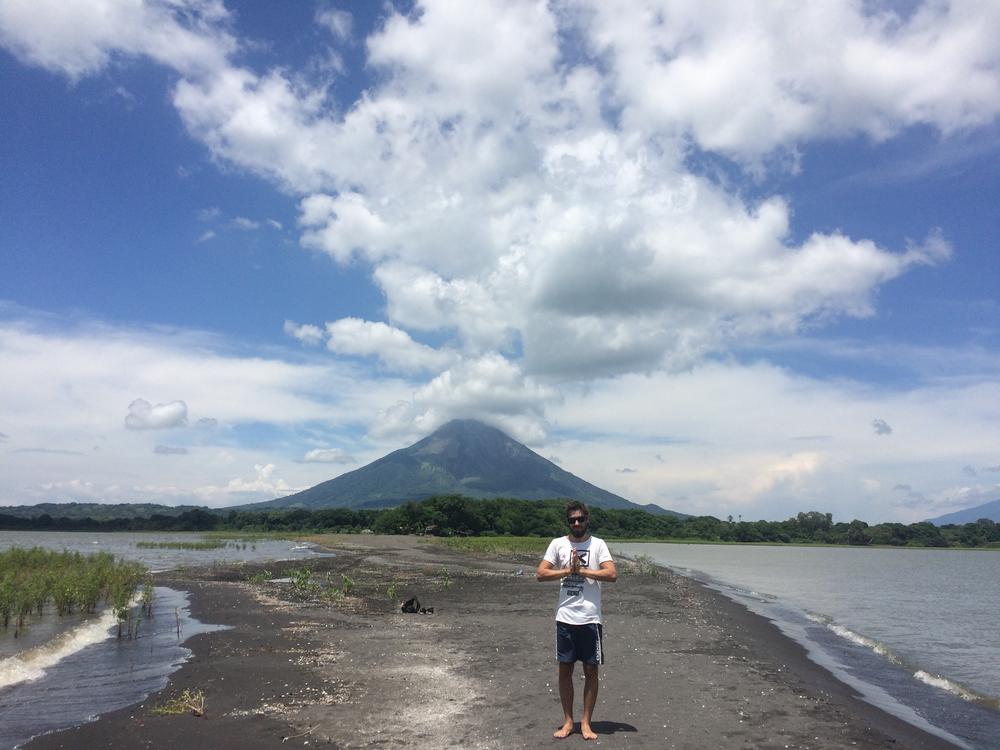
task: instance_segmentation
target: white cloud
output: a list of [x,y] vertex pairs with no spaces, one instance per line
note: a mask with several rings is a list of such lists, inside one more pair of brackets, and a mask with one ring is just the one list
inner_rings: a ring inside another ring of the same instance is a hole
[[[237,66],[223,6],[190,0],[185,3],[114,3],[105,28],[81,35],[91,63],[73,66],[64,38],[34,34],[40,25],[8,12],[7,40],[25,59],[78,75],[101,66],[114,51],[149,55],[181,74],[172,99],[189,131],[218,158],[267,177],[300,197],[301,242],[347,264],[359,258],[372,264],[395,330],[455,331],[457,347],[469,356],[521,350],[524,372],[579,380],[619,373],[683,369],[749,335],[789,333],[832,316],[871,316],[876,290],[914,265],[944,260],[951,249],[929,226],[927,247],[893,249],[831,231],[796,242],[789,237],[789,202],[778,195],[751,202],[685,167],[691,144],[732,157],[758,170],[775,149],[794,150],[811,140],[855,134],[884,138],[921,123],[948,133],[989,123],[1000,111],[997,75],[1000,54],[989,30],[1000,20],[1000,8],[976,2],[926,3],[906,18],[852,4],[753,8],[734,1],[707,9],[685,2],[477,2],[458,12],[444,0],[423,0],[408,16],[392,12],[366,40],[367,62],[378,74],[357,101],[332,105],[327,81],[314,85],[288,68],[257,72]],[[184,38],[204,53],[197,67],[145,40]],[[348,14],[322,9],[315,20],[343,42],[352,30]]]
[[[236,356],[217,338],[201,332],[123,328],[77,321],[70,327],[7,319],[0,321],[0,410],[9,439],[3,449],[43,448],[47,451],[17,454],[0,451],[0,496],[9,502],[29,503],[60,499],[83,499],[84,495],[58,495],[41,485],[80,480],[95,489],[88,499],[123,502],[164,499],[174,502],[199,502],[198,488],[217,487],[205,500],[222,506],[237,501],[225,495],[235,465],[273,464],[291,467],[282,475],[288,487],[301,489],[329,478],[327,465],[301,462],[303,439],[316,445],[349,429],[358,463],[366,463],[401,445],[352,437],[387,404],[409,396],[414,386],[385,375],[374,381],[360,369],[327,361],[293,362],[271,357]],[[123,429],[123,405],[135,394],[184,393],[187,409],[150,399],[129,411],[135,425],[180,425],[183,410],[192,426],[185,431],[183,445],[190,451],[183,461],[171,462],[170,491],[163,487],[163,461],[150,460],[156,446],[163,443],[163,430]],[[159,488],[155,497],[140,488]]]
[[[252,479],[235,478],[229,481],[225,487],[224,491],[227,496],[237,495],[266,496],[270,498],[283,496],[304,488],[291,488],[284,479],[273,476],[276,468],[275,464],[254,464],[254,469],[256,476]],[[208,497],[218,494],[220,488],[212,487],[202,487],[195,491],[200,495]]]
[[236,49],[236,41],[223,29],[229,13],[219,0],[106,0],[98,7],[86,0],[4,0],[0,5],[0,43],[24,61],[76,78],[97,72],[109,64],[115,56],[147,56],[186,75],[195,75],[225,66],[227,57]]
[[417,390],[409,400],[402,400],[381,412],[370,428],[371,433],[378,437],[395,437],[401,440],[423,436],[450,420],[457,418],[474,418],[495,425],[522,442],[537,443],[545,436],[544,407],[560,398],[558,392],[527,377],[516,365],[498,354],[490,353],[473,360],[464,360],[445,371]]
[[210,240],[216,237],[216,232],[212,230],[207,230],[199,236],[197,242],[202,243]]
[[346,41],[350,40],[353,21],[352,15],[348,11],[329,9],[318,10],[315,17],[317,23],[327,28],[337,41]]
[[972,0],[920,3],[908,18],[899,17],[888,4],[832,3],[755,6],[735,0],[711,5],[682,2],[600,2],[574,3],[582,11],[584,35],[611,68],[610,88],[628,126],[692,137],[702,147],[749,160],[805,140],[859,133],[883,140],[914,124],[929,124],[946,133],[987,123],[1000,112],[1000,95],[995,84],[1000,57],[992,32],[1000,22],[1000,8],[995,3]]
[[406,332],[381,322],[366,321],[356,318],[344,318],[326,324],[328,337],[327,346],[329,350],[340,354],[360,356],[376,356],[383,365],[389,369],[413,372],[428,370],[440,370],[454,358],[451,354],[416,342]]
[[[650,26],[644,13],[615,11],[623,20],[598,19],[603,10],[556,14],[538,3],[480,4],[477,14],[453,14],[431,1],[412,17],[394,15],[368,41],[369,61],[386,72],[385,80],[336,119],[324,110],[325,91],[304,89],[276,70],[261,76],[236,68],[200,81],[180,81],[175,100],[191,131],[219,156],[266,175],[304,196],[300,205],[303,246],[321,249],[343,264],[359,257],[372,263],[394,325],[403,330],[456,330],[468,355],[507,350],[514,340],[522,342],[525,371],[578,379],[624,372],[683,369],[748,334],[787,333],[826,316],[871,316],[877,287],[917,264],[945,260],[951,248],[930,226],[927,246],[894,252],[838,233],[815,234],[799,244],[789,241],[789,204],[777,196],[750,204],[684,168],[686,132],[704,133],[702,146],[754,158],[779,145],[793,146],[800,140],[827,135],[836,88],[823,76],[804,123],[785,131],[765,121],[791,108],[766,98],[742,119],[764,124],[734,127],[742,142],[698,125],[710,115],[684,103],[684,92],[703,83],[704,71],[743,71],[744,60],[722,42],[742,35],[739,8],[727,10],[738,20],[716,29],[678,5],[667,28],[654,24],[641,34],[642,54],[692,35],[706,43],[678,49],[669,74],[676,85],[681,116],[639,112],[620,71],[632,64],[614,34],[626,23]],[[585,64],[558,68],[558,29],[578,31],[615,64],[608,76]],[[828,66],[836,48],[800,45],[785,51],[787,23],[751,25],[761,48],[802,56],[805,68]],[[890,47],[894,41],[853,10],[834,14],[832,20]],[[608,121],[601,108],[620,99],[626,110],[620,122]],[[711,121],[733,129],[728,114],[719,110]],[[990,105],[978,101],[978,121],[992,117]],[[957,20],[943,35],[963,33]],[[775,70],[759,70],[767,87]],[[962,92],[940,90],[942,101]],[[975,69],[978,52],[964,62]],[[788,93],[778,84],[764,92]],[[946,130],[955,123],[933,121]],[[378,152],[378,161],[359,157]]]
[[178,400],[154,405],[143,399],[139,398],[130,403],[124,425],[131,430],[164,429],[183,426],[187,424],[187,407],[184,401]]
[[[0,2],[0,42],[22,60],[77,79],[122,58],[144,55],[173,70],[177,78],[171,100],[186,128],[219,161],[267,178],[298,199],[301,243],[342,263],[366,263],[386,298],[386,324],[348,317],[320,327],[286,322],[287,334],[346,356],[377,356],[385,369],[434,374],[425,384],[381,378],[376,389],[341,362],[320,365],[196,355],[183,346],[114,333],[48,337],[17,329],[9,335],[30,342],[3,374],[39,413],[74,422],[76,440],[106,428],[99,411],[79,408],[81,402],[120,410],[122,394],[180,392],[230,425],[372,419],[372,438],[418,437],[452,416],[481,417],[524,439],[541,442],[552,415],[584,432],[619,423],[652,440],[668,425],[688,440],[655,447],[664,461],[636,464],[638,442],[623,441],[619,455],[600,457],[570,443],[554,445],[567,464],[588,457],[584,467],[637,498],[686,497],[692,509],[803,501],[839,493],[860,507],[904,480],[928,498],[941,489],[927,471],[926,435],[954,431],[945,402],[972,416],[978,440],[995,437],[967,405],[987,403],[975,386],[953,384],[879,399],[762,368],[704,368],[705,357],[751,338],[786,335],[839,316],[872,316],[879,287],[918,265],[944,262],[952,251],[942,233],[927,225],[924,245],[882,244],[830,230],[796,239],[789,229],[794,202],[777,194],[748,200],[736,185],[721,184],[692,172],[688,158],[700,149],[734,160],[751,178],[772,169],[800,168],[799,151],[815,141],[855,135],[884,140],[920,124],[946,136],[995,121],[1000,109],[999,4],[969,0],[921,3],[906,17],[872,3],[754,5],[732,2],[469,2],[459,12],[446,0],[421,0],[407,16],[391,11],[364,42],[371,81],[355,101],[338,101],[326,75],[319,83],[291,68],[241,68],[227,10],[214,0],[107,0],[103,15],[82,1]],[[25,428],[34,445],[56,445],[44,429],[30,427],[21,404],[0,400],[20,436]],[[943,452],[963,465],[996,461],[959,435]],[[321,10],[315,18],[343,45],[353,32],[349,15]],[[908,435],[881,441],[867,429],[872,413],[883,413]],[[832,436],[810,450],[784,440],[804,435]],[[54,362],[71,362],[73,379],[44,371]],[[447,342],[436,350],[412,339],[416,331]],[[243,452],[237,460],[267,468],[272,459]],[[734,400],[718,372],[744,383]],[[689,423],[696,404],[714,432]],[[858,457],[881,455],[875,472]],[[784,407],[785,397],[799,419],[790,425]],[[228,487],[215,477],[203,487]]]
[[302,460],[306,462],[341,464],[348,464],[355,463],[356,459],[342,449],[338,448],[318,448],[307,451]]
[[309,324],[298,325],[292,321],[286,320],[283,326],[284,333],[306,345],[312,346],[319,345],[325,337],[324,331],[320,327]]
[[[895,392],[875,389],[846,380],[824,381],[793,374],[770,365],[707,364],[684,373],[628,376],[594,382],[585,388],[563,389],[561,402],[549,404],[545,414],[552,426],[544,450],[560,455],[563,468],[636,502],[652,502],[688,513],[743,514],[745,518],[784,518],[807,508],[833,512],[838,519],[917,521],[935,515],[937,498],[955,496],[955,478],[962,465],[985,465],[1000,437],[995,403],[1000,403],[996,375],[954,378]],[[876,408],[894,424],[906,424],[888,440],[867,427]],[[800,435],[822,435],[826,438],[803,445]],[[638,470],[632,475],[616,471],[624,465]],[[892,488],[906,487],[906,498]]]
[[256,221],[240,216],[233,219],[231,223],[232,228],[242,231],[252,231],[260,228],[260,223]]

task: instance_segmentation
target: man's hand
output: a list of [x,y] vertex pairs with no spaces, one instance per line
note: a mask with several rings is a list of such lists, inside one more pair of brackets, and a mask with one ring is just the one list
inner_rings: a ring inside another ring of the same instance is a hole
[[580,570],[581,566],[581,560],[575,549],[571,551],[571,564],[570,569],[572,574],[578,574]]
[[573,572],[571,568],[557,569],[548,561],[542,560],[537,569],[535,578],[539,581],[559,580],[568,576]]

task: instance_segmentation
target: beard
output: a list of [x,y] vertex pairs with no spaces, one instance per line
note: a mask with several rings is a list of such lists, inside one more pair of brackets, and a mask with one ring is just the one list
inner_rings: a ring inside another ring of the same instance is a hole
[[571,535],[578,539],[583,537],[586,533],[586,528],[580,527],[575,527],[571,529]]

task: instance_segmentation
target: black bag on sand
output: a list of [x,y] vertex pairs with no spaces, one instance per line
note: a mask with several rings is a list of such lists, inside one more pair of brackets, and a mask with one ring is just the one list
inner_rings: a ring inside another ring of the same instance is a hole
[[434,614],[434,607],[426,608],[421,607],[418,597],[412,597],[401,605],[401,613]]

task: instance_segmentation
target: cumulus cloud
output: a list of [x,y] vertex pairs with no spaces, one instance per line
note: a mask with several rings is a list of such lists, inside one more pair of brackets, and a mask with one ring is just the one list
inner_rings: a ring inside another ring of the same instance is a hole
[[300,325],[290,320],[285,320],[283,327],[284,333],[306,345],[313,346],[318,345],[323,342],[325,335],[323,329],[317,326],[309,324],[304,324]]
[[544,406],[558,397],[557,392],[525,375],[515,364],[498,354],[488,354],[473,360],[463,360],[446,370],[416,391],[411,399],[400,401],[380,413],[370,428],[372,434],[379,437],[396,436],[402,438],[426,435],[449,420],[462,417],[479,419],[498,427],[522,442],[533,443],[540,441],[545,434]]
[[890,435],[893,431],[892,427],[884,420],[880,418],[875,418],[872,422],[873,429],[876,435]]
[[920,3],[905,17],[889,4],[798,4],[761,8],[734,1],[711,6],[676,2],[605,2],[581,3],[588,41],[610,66],[615,100],[623,107],[622,118],[637,127],[658,128],[693,138],[700,147],[750,159],[805,139],[859,133],[882,140],[913,124],[927,124],[948,132],[989,122],[1000,109],[995,77],[1000,56],[986,29],[1000,22],[1000,11],[995,4],[974,2]]
[[226,57],[236,50],[236,41],[224,30],[229,14],[220,0],[110,0],[101,5],[99,13],[87,0],[8,0],[0,4],[0,43],[22,60],[75,78],[98,72],[118,56],[127,57],[147,56],[186,75],[196,75],[226,66]]
[[[744,335],[795,331],[807,322],[832,315],[871,316],[875,289],[915,265],[946,260],[951,248],[931,227],[925,245],[894,251],[836,233],[815,234],[796,244],[789,240],[789,205],[777,196],[750,203],[688,170],[685,160],[690,136],[703,148],[750,159],[779,147],[840,131],[844,48],[830,22],[894,60],[927,62],[909,46],[932,26],[937,52],[969,28],[959,15],[930,10],[911,19],[866,18],[853,7],[823,17],[822,45],[788,41],[789,28],[817,29],[819,11],[799,10],[763,22],[733,5],[722,19],[677,5],[662,21],[651,11],[577,3],[569,13],[530,3],[479,3],[478,13],[456,14],[428,1],[412,17],[394,14],[368,39],[369,63],[385,71],[386,79],[337,119],[325,113],[321,90],[308,90],[276,70],[260,76],[243,69],[178,85],[175,103],[192,131],[221,158],[262,173],[304,196],[299,207],[303,242],[345,264],[359,257],[371,262],[394,326],[402,330],[455,330],[473,357],[521,341],[525,372],[581,379],[662,368],[683,369]],[[996,98],[966,81],[959,88],[922,90],[930,105],[893,113],[899,99],[884,92],[864,132],[884,138],[909,123],[929,121],[946,132],[994,117]],[[560,66],[560,32],[575,34],[611,67]],[[996,57],[991,41],[977,30],[973,48],[954,62],[984,82],[979,65]],[[759,97],[732,96],[727,81],[752,74],[760,78]],[[966,116],[949,119],[946,101],[964,98]],[[686,92],[702,91],[708,75],[710,107]],[[773,68],[772,55],[805,63]],[[753,102],[735,118],[727,108],[749,99]],[[609,102],[623,109],[620,119],[606,118]],[[624,42],[641,27],[636,50]],[[359,156],[380,153],[378,164]]]
[[[906,15],[879,3],[791,4],[752,8],[736,0],[713,4],[572,0],[554,3],[474,0],[459,13],[445,0],[420,0],[406,14],[389,9],[364,44],[371,82],[354,101],[336,101],[327,76],[310,76],[289,67],[244,67],[228,12],[218,0],[107,0],[100,15],[82,0],[0,3],[0,43],[23,61],[78,78],[142,55],[174,71],[172,103],[188,132],[219,162],[266,178],[297,199],[300,242],[342,264],[362,263],[385,296],[385,323],[346,317],[322,327],[285,323],[287,334],[345,357],[376,357],[383,369],[431,378],[424,383],[383,379],[379,390],[394,402],[372,422],[372,438],[420,436],[452,416],[481,417],[523,439],[539,441],[567,396],[591,403],[577,388],[677,379],[745,338],[789,334],[840,316],[871,316],[880,286],[918,266],[946,262],[952,250],[942,232],[925,225],[923,243],[877,242],[832,230],[791,232],[791,200],[744,186],[770,170],[799,169],[799,153],[815,141],[858,136],[879,142],[919,125],[946,136],[995,121],[1000,109],[1000,49],[994,39],[1000,13],[996,3],[920,2]],[[223,419],[248,419],[247,413],[283,422],[354,410],[315,397],[342,389],[372,405],[372,398],[347,377],[271,361],[249,363],[175,355],[170,363],[207,374]],[[704,498],[798,491],[835,466],[823,445],[808,453],[786,453],[788,436],[814,430],[831,435],[830,451],[850,433],[802,419],[745,464],[672,480],[668,497]],[[351,43],[352,23],[347,13],[323,10],[314,16],[338,45]],[[704,151],[736,166],[733,183],[713,180],[691,166]],[[151,368],[125,392],[156,392],[177,386]],[[874,399],[849,410],[857,426],[882,406]],[[636,487],[664,476],[639,465]],[[717,395],[738,415],[753,398],[730,403],[721,389]],[[772,415],[760,414],[745,434],[754,434]],[[652,466],[666,473],[678,462],[666,451],[667,461]],[[844,487],[844,494],[879,491],[865,485]],[[889,424],[875,420],[875,436],[891,434]],[[959,461],[988,461],[970,449]],[[631,466],[631,455],[601,466]],[[904,440],[877,442],[887,452]],[[919,433],[910,413],[906,433]]]
[[[290,487],[284,479],[275,476],[276,466],[272,463],[267,464],[254,464],[254,470],[256,475],[253,479],[236,478],[232,479],[226,484],[224,491],[227,496],[278,497],[293,493],[299,489]],[[203,495],[212,495],[218,493],[218,488],[212,487],[199,488],[198,492]]]
[[355,458],[342,449],[338,448],[317,448],[309,451],[305,454],[302,460],[306,462],[339,464],[349,464],[357,462]]
[[383,365],[391,369],[414,372],[425,370],[440,370],[454,358],[449,352],[438,350],[415,341],[404,331],[381,322],[374,322],[351,317],[327,323],[326,328],[328,336],[327,349],[340,354],[360,356],[376,356]]
[[208,417],[204,417],[198,419],[195,424],[195,427],[201,429],[213,429],[218,427],[218,420],[214,418]]
[[[7,6],[0,39],[24,60],[76,76],[97,71],[116,55],[148,55],[179,73],[172,100],[188,130],[220,160],[262,175],[300,198],[301,243],[344,263],[365,260],[384,294],[390,324],[338,320],[329,341],[338,353],[367,357],[378,338],[387,344],[382,365],[411,372],[444,368],[449,358],[402,338],[412,331],[454,332],[458,351],[472,360],[492,353],[511,358],[525,374],[582,381],[623,373],[686,369],[748,335],[788,333],[833,316],[871,316],[878,287],[916,265],[946,261],[951,246],[932,226],[920,246],[893,248],[833,231],[793,240],[788,226],[792,207],[781,195],[750,199],[691,170],[688,156],[699,150],[722,154],[754,172],[784,163],[768,155],[795,151],[812,140],[859,134],[884,140],[916,124],[947,134],[991,122],[1000,111],[997,77],[1000,54],[990,31],[1000,20],[1000,9],[972,3],[923,3],[909,16],[857,4],[756,8],[734,1],[706,9],[683,2],[474,2],[458,13],[444,0],[423,0],[408,14],[391,11],[366,40],[367,63],[377,75],[361,97],[331,108],[328,81],[315,82],[286,68],[258,71],[239,66],[225,8],[209,0],[116,2],[101,22],[84,16],[76,2],[59,12],[59,31]],[[352,34],[352,18],[341,10],[320,10],[314,19],[343,44]]]
[[125,425],[128,429],[137,430],[174,428],[187,425],[187,404],[183,401],[179,400],[154,405],[144,399],[140,398],[133,401],[128,408],[128,413],[125,418]]

